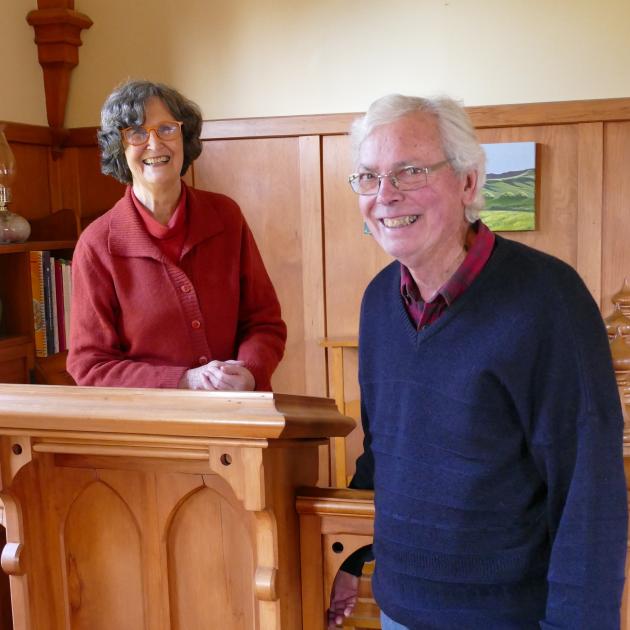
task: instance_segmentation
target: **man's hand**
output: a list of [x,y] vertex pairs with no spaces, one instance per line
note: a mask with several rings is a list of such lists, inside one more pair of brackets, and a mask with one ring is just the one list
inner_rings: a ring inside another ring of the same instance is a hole
[[330,607],[328,611],[328,629],[331,630],[341,625],[344,618],[350,616],[357,602],[359,582],[359,577],[353,575],[342,570],[340,570],[334,580],[331,595]]

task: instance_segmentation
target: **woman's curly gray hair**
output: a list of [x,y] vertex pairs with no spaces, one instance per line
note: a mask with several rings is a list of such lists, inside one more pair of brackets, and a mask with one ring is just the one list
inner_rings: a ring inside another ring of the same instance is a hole
[[127,164],[120,132],[123,128],[144,124],[146,101],[153,97],[159,98],[177,121],[182,122],[183,148],[184,155],[181,175],[185,174],[192,162],[200,155],[202,148],[200,138],[202,123],[202,117],[199,107],[174,89],[163,84],[144,81],[132,80],[119,85],[107,98],[101,110],[101,127],[97,134],[101,157],[101,170],[103,174],[112,176],[124,184],[130,184],[133,176]]
[[406,96],[398,94],[391,94],[374,101],[365,115],[354,121],[351,130],[351,138],[355,162],[357,162],[361,144],[377,126],[390,123],[406,115],[418,112],[425,112],[436,116],[445,155],[451,162],[453,169],[460,174],[473,170],[477,172],[477,193],[475,199],[465,210],[466,219],[472,223],[478,219],[480,210],[484,208],[484,199],[482,189],[486,181],[485,154],[476,137],[474,128],[466,111],[460,104],[448,97],[425,98]]

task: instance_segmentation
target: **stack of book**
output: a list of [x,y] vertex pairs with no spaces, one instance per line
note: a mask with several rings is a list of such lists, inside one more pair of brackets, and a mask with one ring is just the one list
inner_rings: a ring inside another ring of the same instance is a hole
[[34,325],[34,336],[36,353],[37,357],[47,357],[56,353],[67,350],[70,330],[70,311],[72,287],[71,278],[71,261],[54,257],[50,251],[32,250],[30,254],[30,264]]

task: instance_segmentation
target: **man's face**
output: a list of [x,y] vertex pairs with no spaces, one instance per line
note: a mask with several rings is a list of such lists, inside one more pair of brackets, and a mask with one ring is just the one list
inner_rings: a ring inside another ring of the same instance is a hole
[[[378,195],[359,195],[360,210],[373,236],[384,250],[412,270],[438,264],[456,252],[461,251],[468,225],[464,217],[464,208],[474,200],[476,187],[476,173],[458,175],[448,164],[427,175],[427,185],[412,191],[398,191],[387,177],[382,179]],[[375,128],[360,146],[358,172],[390,173],[408,165],[421,167],[434,165],[445,159],[436,118],[428,113],[414,113]]]

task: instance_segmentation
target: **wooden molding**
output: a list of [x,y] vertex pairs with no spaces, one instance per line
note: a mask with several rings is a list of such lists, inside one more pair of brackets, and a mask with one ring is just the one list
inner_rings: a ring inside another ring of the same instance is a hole
[[35,125],[5,121],[0,121],[0,124],[5,125],[4,132],[6,137],[9,142],[37,145],[52,146],[52,134],[50,128],[46,126]]
[[78,62],[78,47],[82,44],[80,36],[81,30],[89,28],[92,24],[90,18],[72,9],[73,2],[61,0],[56,1],[39,1],[40,8],[29,12],[26,19],[35,31],[35,41],[38,47],[38,60],[43,69],[48,123],[52,128],[60,128],[64,127],[65,112],[70,82],[70,74]]
[[338,489],[328,488],[313,488],[301,488],[297,489],[296,508],[299,514],[309,514],[345,516],[374,518],[374,492],[370,490]]
[[587,100],[500,105],[466,108],[476,128],[549,125],[594,122],[606,122],[630,119],[630,98],[612,98]]
[[[501,127],[550,125],[593,122],[606,122],[630,119],[630,98],[616,98],[557,102],[479,106],[466,108],[475,127],[479,129]],[[351,124],[361,113],[354,113],[255,118],[211,120],[204,122],[201,136],[203,140],[220,139],[315,135],[340,135],[347,134]]]
[[[630,120],[630,98],[610,99],[505,105],[497,105],[466,108],[475,127],[479,129],[513,126],[532,126],[595,122],[605,122]],[[351,124],[361,113],[315,115],[207,120],[203,122],[201,140],[214,140],[277,137],[343,135],[348,133]],[[98,127],[72,128],[65,142],[66,146],[96,146],[96,131]]]
[[88,147],[97,145],[97,133],[98,127],[76,127],[68,130],[69,132],[67,143],[68,146],[77,147]]

